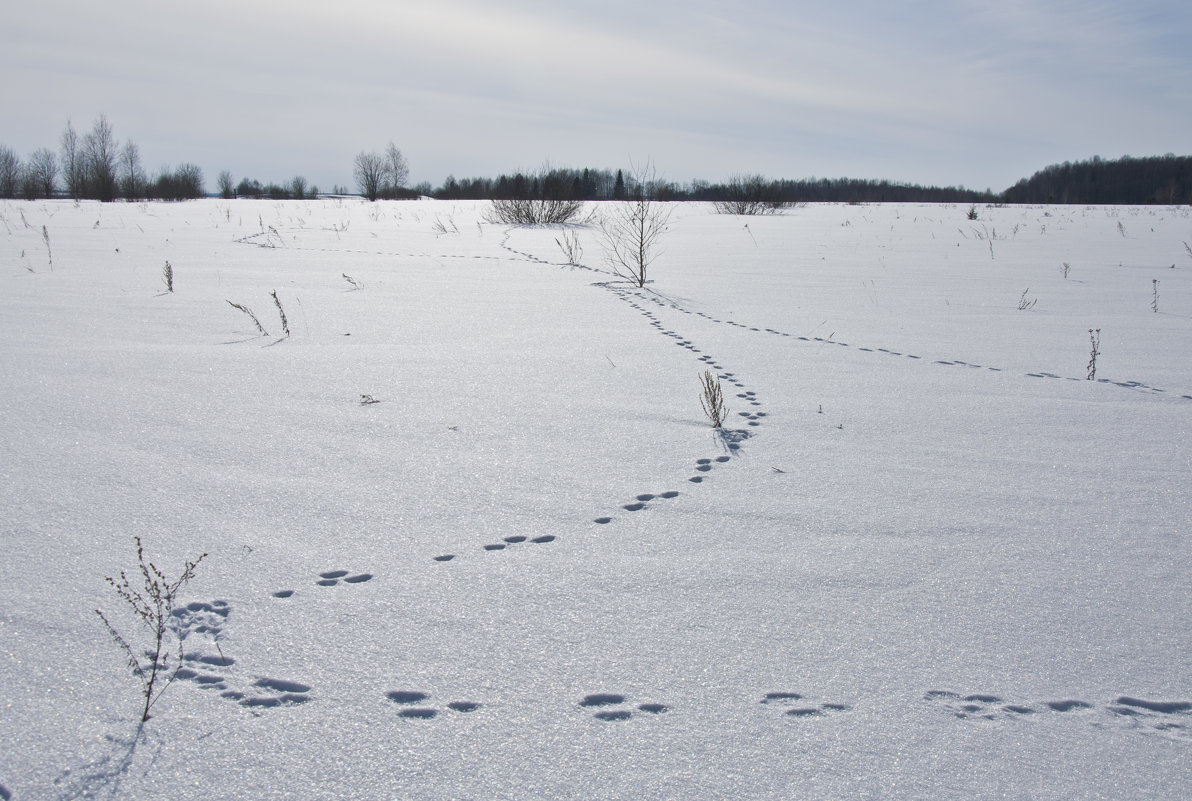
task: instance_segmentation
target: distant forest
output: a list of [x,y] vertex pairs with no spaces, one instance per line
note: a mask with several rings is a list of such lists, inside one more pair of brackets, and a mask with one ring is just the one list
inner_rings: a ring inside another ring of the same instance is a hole
[[769,203],[823,202],[870,203],[897,202],[1055,204],[1192,204],[1192,156],[1168,156],[1106,160],[1094,156],[1091,160],[1050,166],[1000,193],[953,187],[924,186],[886,181],[845,178],[829,179],[775,180],[757,176],[738,176],[722,184],[702,181],[680,184],[657,180],[641,188],[626,171],[551,168],[532,175],[518,173],[491,178],[456,179],[449,176],[441,187],[433,189],[427,184],[416,188],[420,193],[443,199],[522,199],[593,200],[624,199],[643,191],[659,200],[720,202],[735,198],[742,180],[759,191]]
[[[736,175],[721,184],[700,180],[682,184],[655,179],[639,184],[631,170],[544,168],[535,173],[457,179],[451,175],[437,189],[428,183],[407,187],[408,167],[400,150],[391,142],[383,153],[360,153],[352,166],[357,192],[370,200],[430,197],[442,199],[595,201],[624,199],[645,194],[657,200],[723,202],[741,199],[744,190],[753,201],[774,207],[799,202],[883,203],[890,202],[1060,204],[1192,204],[1192,156],[1123,157],[1115,160],[1092,159],[1049,166],[999,193],[955,187],[942,187],[853,178],[777,180],[758,175]],[[56,151],[41,147],[23,160],[12,149],[0,144],[0,198],[66,197],[102,200],[183,200],[206,195],[202,170],[189,162],[148,175],[134,141],[118,142],[106,117],[101,115],[89,131],[79,133],[67,122]],[[237,183],[226,169],[217,176],[218,196],[300,200],[321,194],[299,174],[281,182],[265,182],[243,176]],[[347,188],[335,186],[331,194],[352,194]]]
[[1007,203],[1092,204],[1192,204],[1192,157],[1168,154],[1160,157],[1132,158],[1127,156],[1117,160],[1103,160],[1097,156],[1090,160],[1050,166],[1019,182],[1001,193],[1000,199]]

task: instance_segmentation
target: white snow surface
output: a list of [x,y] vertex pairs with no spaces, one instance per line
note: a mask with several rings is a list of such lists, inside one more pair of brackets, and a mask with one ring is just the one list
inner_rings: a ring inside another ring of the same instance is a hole
[[[583,246],[582,265],[568,265],[556,241],[566,230],[488,224],[485,203],[207,200],[180,204],[0,203],[0,799],[1187,799],[1192,780],[1192,558],[1189,551],[1192,382],[1192,209],[1168,207],[977,207],[946,205],[811,205],[768,217],[719,216],[703,204],[677,205],[643,289],[610,273],[594,224],[571,226]],[[187,667],[139,727],[139,686],[93,609],[134,635],[136,623],[104,578],[136,570],[135,535],[167,576],[207,553],[182,595]],[[718,374],[732,410],[727,431],[714,431],[699,409],[700,374]],[[1089,381],[1090,329],[1101,329],[1095,379]],[[226,302],[250,306],[270,336]],[[276,291],[291,330],[286,338],[270,292]]]

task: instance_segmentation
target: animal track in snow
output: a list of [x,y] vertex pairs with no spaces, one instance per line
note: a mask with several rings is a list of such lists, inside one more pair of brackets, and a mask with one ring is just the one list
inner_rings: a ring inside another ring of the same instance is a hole
[[579,703],[579,707],[586,709],[598,709],[593,715],[596,719],[608,722],[628,720],[633,716],[635,710],[651,715],[658,715],[669,711],[669,707],[662,704],[650,702],[637,704],[635,709],[626,708],[627,697],[621,694],[601,693],[586,695]]
[[237,701],[240,705],[251,709],[268,708],[303,704],[310,700],[309,693],[312,687],[298,682],[262,677],[253,682],[250,690],[244,692],[238,691],[226,691],[220,696]]
[[222,637],[223,627],[231,611],[227,601],[215,600],[209,603],[203,602],[191,602],[184,606],[172,610],[170,624],[177,634],[180,640],[184,641],[193,634],[208,635],[214,640],[218,640]]
[[[650,501],[661,499],[672,499],[679,496],[680,492],[676,490],[669,490],[658,493],[642,493],[636,496],[632,502],[622,505],[622,510],[633,512],[640,511],[647,508]],[[613,518],[610,516],[596,517],[593,522],[603,525],[611,522]]]
[[1115,722],[1140,731],[1183,741],[1192,741],[1192,702],[1184,701],[1157,701],[1119,695],[1106,709],[1116,718]]
[[335,586],[342,582],[350,584],[356,584],[366,582],[372,579],[374,576],[368,573],[364,573],[352,575],[348,575],[348,571],[344,570],[333,570],[323,572],[318,574],[318,579],[315,583],[320,586]]
[[1178,701],[1147,700],[1123,695],[1101,708],[1087,701],[1072,699],[1048,700],[1030,703],[1010,702],[997,695],[978,693],[965,695],[947,690],[930,690],[924,697],[925,701],[940,705],[958,719],[995,721],[1000,720],[1025,719],[1054,714],[1082,718],[1098,726],[1121,726],[1180,740],[1192,740],[1192,702]]
[[[398,715],[403,718],[424,720],[435,718],[440,714],[440,710],[432,707],[418,705],[430,699],[430,694],[421,691],[395,690],[386,693],[387,699],[401,707]],[[458,713],[466,714],[481,708],[482,704],[472,701],[451,701],[446,706],[447,710]]]
[[[771,328],[749,326],[733,320],[724,320],[702,312],[690,310],[673,301],[667,304],[651,297],[653,303],[685,314],[695,316],[716,324],[720,324],[758,333],[795,339],[802,342],[837,345],[843,347],[854,347],[861,352],[884,355],[912,360],[922,360],[922,356],[882,347],[855,345],[821,337],[797,336]],[[1139,381],[1118,381],[1102,378],[1095,381],[1128,389],[1161,394],[1164,390]],[[954,366],[986,370],[992,372],[1004,372],[1003,368],[974,364],[958,359],[937,359],[933,363],[942,366]],[[1087,379],[1080,377],[1062,377],[1053,373],[1038,371],[1025,374],[1033,378],[1048,378],[1056,380],[1082,381]],[[676,339],[678,344],[686,346],[691,340],[682,339],[674,330],[664,329],[663,333]],[[608,285],[602,285],[619,293],[624,301],[630,299],[625,290],[616,290]],[[650,312],[645,313],[652,318],[651,324],[661,328],[661,324]],[[1192,394],[1182,394],[1177,397],[1186,400],[1192,400]],[[742,388],[744,384],[734,383],[735,387]]]
[[822,703],[808,703],[803,695],[798,693],[782,691],[765,693],[760,703],[785,707],[784,715],[795,718],[817,718],[851,710],[850,706],[845,704],[828,702]]
[[[219,691],[220,697],[233,701],[246,708],[257,709],[306,703],[309,699],[310,686],[296,682],[260,676],[246,685],[236,669],[236,660],[224,653],[219,643],[223,636],[224,623],[230,616],[231,608],[226,601],[217,600],[208,603],[192,602],[173,611],[171,623],[186,649],[174,678],[193,683],[202,689]],[[215,650],[214,654],[192,643],[192,639],[208,637]]]
[[[491,552],[504,550],[512,545],[516,545],[527,542],[531,544],[543,544],[551,542],[558,538],[554,535],[543,535],[530,538],[522,535],[513,535],[504,538],[502,542],[486,544],[482,546],[482,550]],[[448,561],[451,557],[434,557],[438,561]]]

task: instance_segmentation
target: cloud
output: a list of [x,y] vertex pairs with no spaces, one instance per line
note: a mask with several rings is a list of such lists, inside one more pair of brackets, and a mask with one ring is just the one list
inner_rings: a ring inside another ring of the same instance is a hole
[[103,111],[123,135],[137,139],[148,162],[208,159],[208,173],[227,167],[275,180],[303,171],[319,184],[347,183],[353,154],[395,141],[408,152],[415,177],[438,183],[447,174],[492,174],[553,159],[559,163],[621,166],[629,156],[651,155],[672,177],[717,177],[743,169],[796,178],[814,173],[1000,186],[1046,164],[1046,159],[1179,150],[1192,120],[1192,60],[1185,40],[1192,14],[1184,3],[1147,0],[1134,4],[1040,0],[816,3],[749,0],[731,5],[706,0],[594,3],[571,0],[439,0],[433,3],[384,0],[209,2],[179,5],[135,0],[49,0],[14,6],[0,35],[0,65],[10,77],[4,131],[20,151],[52,144],[67,116],[82,128]]

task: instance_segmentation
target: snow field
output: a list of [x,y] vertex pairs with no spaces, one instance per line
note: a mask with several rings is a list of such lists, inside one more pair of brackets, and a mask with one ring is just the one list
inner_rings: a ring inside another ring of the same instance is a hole
[[[484,204],[209,201],[176,205],[3,204],[0,389],[5,435],[0,636],[5,713],[0,731],[0,784],[11,797],[602,798],[1182,798],[1192,737],[1186,484],[1192,377],[1188,374],[1192,216],[1186,208],[983,207],[976,222],[959,206],[810,206],[773,218],[719,217],[702,205],[679,205],[646,288],[619,283],[605,270],[593,228],[577,228],[586,254],[580,267],[564,265],[554,229],[511,229],[482,222]],[[90,609],[120,610],[102,578],[133,566],[133,533],[167,573],[203,551],[210,554],[186,592],[189,660],[135,740],[136,689]],[[720,374],[732,412],[728,433],[712,432],[698,408],[699,373]],[[1089,328],[1103,329],[1096,381],[1085,381]],[[271,334],[265,338],[228,300],[250,306]],[[292,336],[283,338],[270,291],[283,303]],[[176,292],[165,294],[159,271],[170,260]]]

